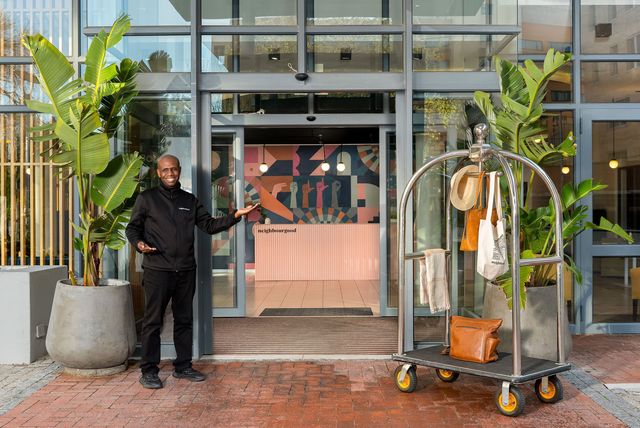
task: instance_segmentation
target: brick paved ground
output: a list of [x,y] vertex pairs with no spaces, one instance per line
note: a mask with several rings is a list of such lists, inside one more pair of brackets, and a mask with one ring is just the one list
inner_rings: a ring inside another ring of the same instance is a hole
[[373,361],[293,362],[201,362],[195,365],[210,376],[204,383],[191,383],[171,377],[171,366],[165,362],[160,375],[166,382],[163,390],[145,390],[138,383],[138,371],[133,367],[124,373],[106,378],[84,379],[61,375],[0,418],[0,426],[194,426],[323,427],[359,426],[370,427],[417,427],[450,426],[487,427],[496,425],[589,427],[625,426],[621,422],[570,383],[565,381],[565,400],[554,405],[545,405],[538,402],[530,386],[523,387],[527,402],[525,413],[515,420],[498,414],[492,402],[497,387],[494,381],[462,375],[454,384],[441,383],[427,368],[418,368],[419,388],[412,394],[398,392],[391,375],[397,363],[377,360]]

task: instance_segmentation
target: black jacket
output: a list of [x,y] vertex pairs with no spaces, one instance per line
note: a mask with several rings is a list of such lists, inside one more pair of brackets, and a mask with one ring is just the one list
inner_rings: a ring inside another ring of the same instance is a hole
[[142,267],[151,269],[167,271],[179,271],[196,269],[196,262],[194,256],[194,226],[198,226],[202,230],[210,234],[214,234],[228,229],[241,220],[234,217],[236,209],[229,215],[214,219],[194,195],[181,189],[179,184],[173,188],[168,188],[163,185],[144,191],[138,195],[133,210],[130,221],[126,228],[126,235],[130,243],[137,249],[137,242],[143,241],[150,246],[157,248],[157,252],[144,254]]

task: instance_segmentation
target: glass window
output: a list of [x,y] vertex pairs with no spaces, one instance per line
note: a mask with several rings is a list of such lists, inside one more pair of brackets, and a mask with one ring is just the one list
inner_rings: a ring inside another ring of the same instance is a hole
[[[476,123],[487,122],[473,101],[473,93],[414,93],[413,102],[413,171],[417,170],[431,157],[450,151],[466,148],[471,136],[470,131]],[[445,236],[446,201],[443,197],[447,183],[445,176],[451,176],[456,162],[449,162],[442,168],[435,168],[423,176],[416,185],[413,196],[414,220],[414,236],[413,251],[420,251],[426,248],[444,248]],[[482,298],[484,290],[484,281],[475,274],[474,253],[457,251],[464,224],[464,213],[460,213],[453,218],[454,237],[452,259],[454,276],[450,279],[458,289],[458,301],[452,305],[481,315]],[[418,272],[417,267],[414,276],[414,293],[416,306],[420,306]]]
[[309,69],[315,72],[381,72],[386,71],[397,72],[402,71],[403,55],[402,36],[398,35],[320,35],[316,36],[307,36],[307,50]]
[[[572,82],[572,64],[569,63],[558,70],[551,78],[547,86],[547,94],[544,100],[545,103],[569,103],[573,101]],[[533,61],[539,68],[543,68],[543,63],[540,61]],[[524,66],[522,62],[519,65]]]
[[131,17],[131,26],[182,25],[188,25],[190,21],[190,0],[138,0],[134,1],[124,0],[84,0],[82,6],[83,26],[111,26],[117,17],[124,13]]
[[202,72],[255,72],[278,73],[291,72],[290,67],[297,68],[297,41],[295,35],[207,35],[202,37]]
[[383,109],[383,93],[364,93],[342,92],[340,93],[329,93],[325,94],[321,93],[314,95],[314,108],[316,113],[382,113]]
[[637,257],[593,257],[593,321],[604,323],[621,323],[636,322],[640,320],[638,316],[640,295],[640,274],[639,261]]
[[130,153],[137,150],[144,158],[143,169],[148,173],[142,181],[142,188],[150,188],[159,184],[155,169],[157,159],[164,154],[171,154],[177,156],[183,166],[180,180],[182,187],[189,191],[192,187],[191,168],[185,167],[191,164],[191,104],[189,94],[150,95],[143,94],[138,96],[131,106],[131,110],[125,121],[125,126],[116,134],[117,148],[117,153]]
[[307,25],[398,25],[402,24],[402,0],[352,0],[348,1],[340,0],[315,0],[307,2]]
[[234,1],[230,0],[210,0],[206,1],[202,1],[202,25],[297,25],[297,0],[271,0],[267,1],[245,0],[236,0],[238,5],[235,12],[233,6]]
[[[638,150],[637,137],[640,133],[640,121],[598,121],[592,123],[592,156],[593,162],[592,173],[594,180],[606,185],[606,189],[593,193],[593,222],[599,225],[601,217],[618,224],[625,230],[636,237],[636,245],[640,243],[637,239],[640,228],[640,150]],[[593,240],[595,244],[621,244],[627,242],[607,232],[593,231]]]
[[413,22],[418,25],[422,24],[477,25],[517,25],[517,0],[450,0],[446,1],[422,0],[413,0]]
[[516,46],[515,37],[510,35],[413,35],[413,71],[490,71],[494,69],[492,59],[494,55],[500,55],[503,59],[516,60]]
[[308,98],[306,93],[296,93],[286,94],[288,93],[274,94],[264,93],[262,94],[240,94],[239,99],[239,113],[246,113],[271,114],[283,114],[308,113]]
[[189,36],[159,36],[125,36],[122,41],[115,46],[108,50],[107,63],[114,63],[119,61],[126,57],[140,62],[140,72],[189,72],[191,67],[190,44],[190,40]]
[[[236,251],[236,226],[211,236],[212,274],[212,304],[214,308],[236,308],[238,301],[238,295],[235,266],[237,262]],[[233,144],[236,134],[213,134],[211,144],[211,174],[212,216],[227,216],[234,207],[234,188],[235,174]],[[248,226],[248,220],[239,226]]]
[[71,17],[72,0],[62,0],[51,2],[22,1],[0,0],[0,56],[29,56],[28,51],[22,46],[20,38],[23,33],[31,34],[40,33],[49,40],[65,55],[71,55],[71,30],[72,26]]
[[232,114],[233,110],[234,94],[228,93],[211,93],[211,103],[212,113],[227,114]]
[[545,54],[550,47],[559,51],[566,52],[572,52],[572,19],[571,0],[519,0],[518,5],[519,15],[519,22],[522,29],[519,53],[524,54]]
[[613,102],[618,103],[635,103],[640,102],[640,93],[636,91],[640,86],[640,62],[581,62],[582,90],[582,101],[589,103],[609,103]]
[[581,45],[582,53],[605,54],[611,53],[611,47],[617,44],[619,53],[640,53],[640,28],[638,24],[640,13],[640,4],[635,0],[618,0],[614,1],[590,0],[582,0],[580,11],[582,23],[581,32]]
[[48,102],[47,98],[42,91],[36,76],[33,65],[0,65],[0,105],[18,105],[25,104],[26,100],[34,99]]

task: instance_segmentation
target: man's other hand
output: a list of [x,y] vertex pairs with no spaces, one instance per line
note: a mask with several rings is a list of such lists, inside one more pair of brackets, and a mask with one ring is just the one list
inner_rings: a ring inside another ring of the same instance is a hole
[[137,247],[140,252],[144,253],[148,253],[157,252],[157,249],[148,245],[144,242],[143,241],[139,241],[137,244]]

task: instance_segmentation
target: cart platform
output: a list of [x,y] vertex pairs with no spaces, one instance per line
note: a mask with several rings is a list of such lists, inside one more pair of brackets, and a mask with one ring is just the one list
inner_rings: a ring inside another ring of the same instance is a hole
[[568,363],[563,363],[535,358],[523,357],[521,361],[522,367],[521,376],[512,376],[513,364],[513,358],[511,353],[499,353],[499,360],[489,363],[483,364],[458,360],[446,355],[441,354],[445,346],[434,346],[411,351],[401,354],[393,354],[392,359],[397,361],[452,371],[502,380],[517,384],[570,370],[572,366]]

